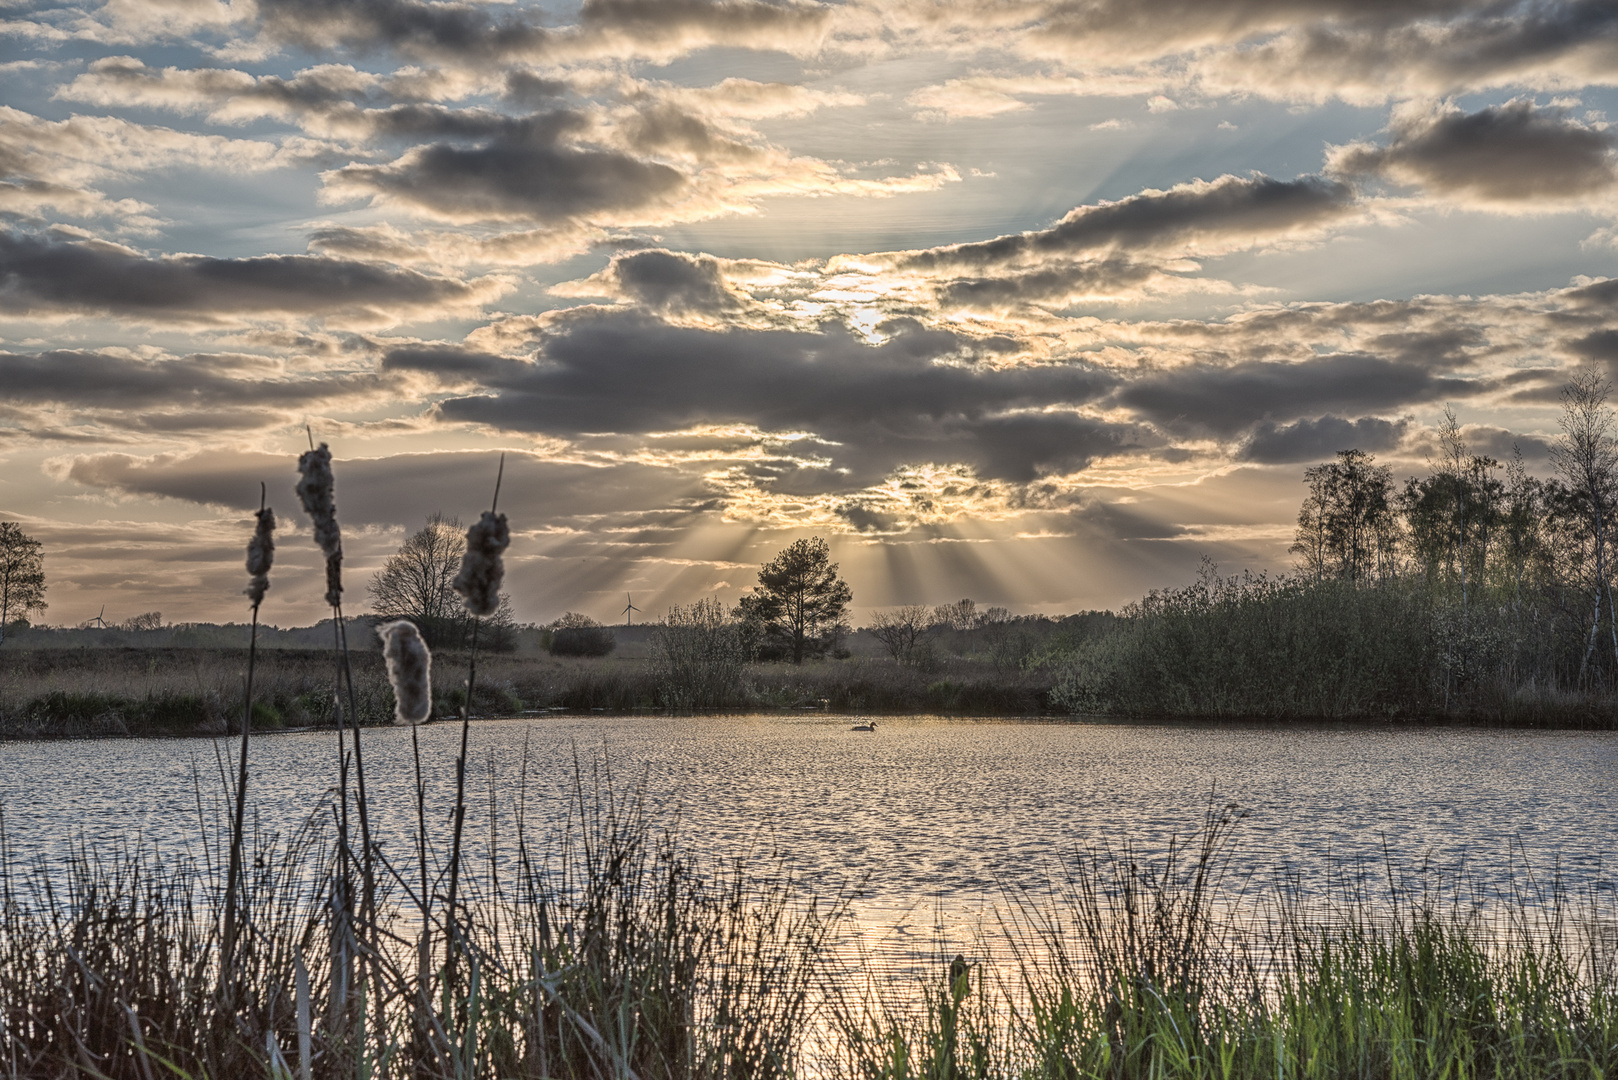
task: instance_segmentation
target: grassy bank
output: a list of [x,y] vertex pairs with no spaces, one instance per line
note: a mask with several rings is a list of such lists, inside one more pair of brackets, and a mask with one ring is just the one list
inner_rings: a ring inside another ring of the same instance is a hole
[[[1230,811],[1216,811],[1179,851],[1155,858],[1127,849],[1094,849],[1069,864],[1066,886],[1054,896],[1009,897],[1002,926],[1013,959],[997,966],[968,958],[951,976],[946,942],[932,968],[894,983],[850,965],[843,905],[778,863],[699,860],[647,818],[638,803],[586,782],[578,785],[565,831],[541,838],[526,831],[522,795],[489,807],[517,858],[479,871],[475,893],[451,920],[436,902],[422,934],[416,912],[423,872],[408,852],[397,852],[375,925],[331,900],[346,878],[319,806],[299,835],[259,847],[246,894],[248,932],[233,974],[218,971],[219,858],[163,862],[150,855],[83,852],[68,868],[6,866],[0,935],[0,1076],[152,1080],[156,1077],[664,1078],[837,1076],[869,1080],[964,1078],[1250,1078],[1603,1077],[1618,1065],[1618,1015],[1610,911],[1552,887],[1481,899],[1461,884],[1399,879],[1386,904],[1347,877],[1308,902],[1287,884],[1256,888],[1223,877],[1240,826]],[[427,845],[426,894],[436,895],[438,858]],[[453,939],[460,967],[444,962]]]
[[[220,734],[239,723],[247,650],[222,648],[5,649],[0,651],[0,738],[24,738]],[[1026,715],[1048,709],[1051,672],[997,671],[992,665],[958,657],[925,671],[870,657],[805,664],[749,664],[722,707],[737,709],[825,708],[850,712],[926,711]],[[526,710],[621,711],[662,708],[668,695],[648,661],[635,658],[564,658],[532,653],[481,657],[474,714],[513,716]],[[329,651],[278,649],[261,652],[255,676],[255,729],[331,725],[335,663]],[[364,723],[390,723],[393,699],[378,652],[354,652],[351,657],[360,716]],[[453,717],[464,693],[451,674],[438,684],[435,714]],[[464,671],[465,658],[448,651],[439,657],[443,672]]]

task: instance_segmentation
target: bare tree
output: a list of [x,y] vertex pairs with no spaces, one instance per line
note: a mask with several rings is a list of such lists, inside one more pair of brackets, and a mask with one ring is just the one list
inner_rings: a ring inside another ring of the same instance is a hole
[[1551,462],[1567,484],[1582,513],[1586,554],[1592,573],[1589,583],[1593,599],[1593,613],[1578,677],[1583,680],[1595,648],[1605,600],[1612,637],[1614,657],[1618,662],[1618,620],[1615,616],[1610,579],[1609,554],[1615,499],[1618,494],[1618,445],[1613,437],[1614,411],[1607,403],[1611,388],[1605,377],[1593,370],[1577,374],[1562,391],[1563,412],[1558,422],[1562,433],[1551,446]]
[[956,631],[966,631],[976,627],[979,618],[974,601],[969,598],[964,598],[956,602],[935,607],[932,617],[933,625],[940,625]]
[[932,613],[927,607],[920,605],[909,605],[878,612],[872,619],[869,630],[898,663],[909,663],[914,659],[916,647],[932,622]]
[[406,619],[413,621],[432,647],[459,644],[467,614],[451,586],[459,570],[466,543],[465,529],[456,517],[434,513],[423,528],[410,536],[395,555],[389,557],[367,586],[375,615],[387,620]]
[[118,629],[133,632],[160,630],[163,625],[160,611],[152,611],[131,617],[119,624]]
[[25,616],[30,611],[44,611],[48,605],[44,602],[45,582],[43,567],[42,542],[27,536],[15,522],[0,522],[0,641],[4,640],[5,631],[12,621]]

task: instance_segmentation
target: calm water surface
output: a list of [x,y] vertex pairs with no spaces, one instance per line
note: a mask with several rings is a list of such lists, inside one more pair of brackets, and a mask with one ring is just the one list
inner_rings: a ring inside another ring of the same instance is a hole
[[[575,760],[608,762],[620,792],[641,783],[656,820],[678,820],[687,844],[712,854],[779,849],[825,890],[864,881],[862,906],[898,925],[930,926],[936,911],[961,917],[1001,898],[1001,885],[1038,887],[1079,847],[1128,840],[1151,852],[1198,827],[1211,789],[1249,813],[1238,832],[1236,867],[1267,879],[1277,867],[1319,883],[1334,859],[1461,867],[1500,883],[1514,854],[1541,872],[1556,866],[1575,884],[1611,889],[1602,860],[1618,835],[1618,737],[1604,733],[1090,724],[910,717],[879,720],[876,734],[850,732],[851,718],[809,714],[711,718],[555,717],[476,723],[471,730],[473,804],[467,821],[476,856],[485,849],[490,781],[503,807],[516,798],[525,754],[530,821],[555,825],[571,788]],[[124,740],[0,745],[0,806],[15,859],[58,861],[80,837],[96,845],[139,839],[151,846],[196,848],[203,829],[216,836],[225,809],[216,748],[212,740]],[[317,805],[336,780],[333,734],[295,733],[254,740],[250,804],[261,829],[287,831]],[[409,850],[414,824],[409,730],[383,729],[363,733],[374,828],[391,850]],[[452,801],[457,725],[420,729],[432,816],[444,824]],[[234,744],[221,739],[217,751],[229,760]]]

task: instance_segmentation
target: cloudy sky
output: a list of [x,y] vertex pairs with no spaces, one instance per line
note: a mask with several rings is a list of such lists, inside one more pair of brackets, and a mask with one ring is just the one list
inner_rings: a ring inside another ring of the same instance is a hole
[[160,610],[168,620],[244,618],[242,552],[262,482],[286,525],[265,618],[290,626],[322,615],[315,551],[290,490],[307,426],[334,450],[353,609],[378,563],[433,511],[473,518],[488,501],[499,451],[508,453],[501,503],[513,521],[509,584],[521,619],[546,621],[569,609],[615,620],[629,591],[647,616],[711,593],[731,603],[773,551],[801,535],[826,536],[854,589],[857,609],[958,599],[1051,613],[1119,605],[1151,587],[1186,582],[1205,555],[1225,569],[1284,567],[1306,466],[1354,445],[1407,476],[1424,472],[1437,420],[1452,406],[1476,452],[1523,456],[1539,472],[1570,370],[1618,358],[1618,19],[1612,0],[1525,3],[1392,0],[592,0],[581,4],[423,0],[0,0],[0,513],[46,543],[51,623]]

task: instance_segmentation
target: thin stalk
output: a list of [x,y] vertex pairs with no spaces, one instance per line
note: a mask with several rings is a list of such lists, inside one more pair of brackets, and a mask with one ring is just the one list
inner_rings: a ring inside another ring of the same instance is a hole
[[429,1009],[432,996],[429,980],[431,957],[430,904],[431,900],[427,859],[424,784],[422,776],[417,725],[411,726],[418,827],[417,843],[420,878],[419,902],[421,913],[421,930],[417,948],[417,961],[418,1013]]
[[362,978],[374,987],[376,1016],[382,1016],[384,1004],[380,980],[375,978],[376,932],[376,895],[374,871],[374,851],[368,816],[368,804],[361,746],[360,724],[346,632],[346,622],[339,603],[335,608],[343,680],[347,686],[349,701],[349,712],[352,722],[352,742],[362,849],[360,864],[361,876],[360,925],[371,937],[364,952]]
[[256,636],[260,605],[253,604],[248,665],[233,823],[227,875],[225,912],[222,942],[220,976],[221,987],[234,985],[234,958],[237,936],[238,890],[241,886],[242,854],[244,835],[246,792],[248,784],[248,751],[253,702],[253,684],[256,661]]
[[334,645],[337,664],[333,703],[338,722],[339,777],[338,838],[338,870],[333,892],[331,995],[330,1002],[334,1026],[346,1018],[348,993],[352,980],[352,943],[354,924],[352,877],[353,857],[351,848],[348,809],[348,753],[345,746],[346,722],[342,700],[341,613],[334,605]]
[[446,978],[449,985],[454,986],[457,928],[456,914],[465,804],[465,779],[469,732],[470,707],[475,688],[475,673],[478,637],[481,621],[480,617],[474,616],[466,695],[462,708],[462,724],[460,746],[456,769],[456,799],[453,822],[453,834],[449,873],[446,915]]
[[[457,926],[457,903],[465,804],[465,778],[469,731],[470,710],[475,690],[475,676],[478,638],[482,620],[481,616],[473,615],[473,622],[466,693],[462,708],[462,731],[456,769],[456,795],[446,914],[446,981],[449,986],[454,987]],[[491,503],[491,514],[497,511],[498,497],[503,475],[504,455],[502,453]]]

